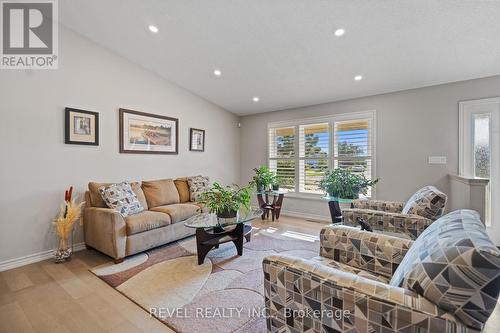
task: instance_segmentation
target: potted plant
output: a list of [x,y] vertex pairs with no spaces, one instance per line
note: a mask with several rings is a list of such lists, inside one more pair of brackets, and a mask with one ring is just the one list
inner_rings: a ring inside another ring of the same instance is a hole
[[201,194],[200,202],[206,205],[211,213],[215,213],[220,218],[232,218],[236,217],[240,208],[243,207],[250,210],[251,194],[251,186],[243,187],[239,187],[238,185],[234,185],[223,187],[219,183],[215,182],[209,190]]
[[268,167],[263,165],[258,168],[254,168],[253,170],[255,173],[252,183],[254,183],[256,187],[258,192],[260,192],[268,190],[276,183],[276,177],[274,173]]
[[329,201],[338,201],[340,205],[350,207],[350,202],[355,199],[359,199],[359,194],[366,194],[369,187],[374,186],[380,179],[370,180],[366,179],[364,175],[357,174],[348,169],[338,168],[330,171],[326,171],[318,186],[328,194],[331,200]]
[[276,180],[272,185],[272,190],[275,191],[279,191],[280,185],[278,181]]

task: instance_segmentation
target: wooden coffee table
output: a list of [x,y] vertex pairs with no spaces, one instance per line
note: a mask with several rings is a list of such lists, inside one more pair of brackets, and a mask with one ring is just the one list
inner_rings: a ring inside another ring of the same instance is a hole
[[204,213],[193,216],[184,222],[185,227],[196,228],[196,238],[197,246],[198,264],[201,265],[209,251],[214,248],[218,248],[220,244],[231,242],[235,244],[239,256],[243,255],[243,241],[244,237],[248,243],[251,239],[252,226],[248,223],[262,215],[261,209],[255,208],[248,210],[241,210],[236,218],[218,218],[215,214],[209,213]]

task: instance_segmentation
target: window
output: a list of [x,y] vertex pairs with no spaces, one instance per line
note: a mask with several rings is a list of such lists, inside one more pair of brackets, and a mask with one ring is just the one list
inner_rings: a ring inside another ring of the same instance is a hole
[[281,188],[286,189],[292,192],[307,194],[318,194],[322,193],[318,185],[326,170],[330,168],[348,168],[370,179],[374,178],[374,152],[373,127],[375,112],[365,112],[324,118],[307,119],[297,121],[272,123],[268,125],[269,133],[269,168],[276,172]]
[[490,175],[490,128],[490,120],[491,114],[486,113],[478,114],[472,114],[473,122],[474,130],[473,128],[474,136],[473,142],[474,156],[474,176],[476,177],[485,178],[489,179]]
[[282,128],[269,128],[269,166],[271,170],[275,171],[280,185],[283,189],[294,190],[295,188],[295,127],[286,127]]
[[320,124],[299,125],[299,191],[307,193],[319,193],[321,192],[318,187],[319,182],[327,169],[329,165],[329,123],[318,123]]
[[[372,152],[370,136],[371,121],[368,118],[363,120],[341,121],[335,122],[334,139],[335,144],[334,161],[333,166],[336,168],[349,169],[355,173],[362,175],[369,179],[372,179]],[[369,190],[368,196],[372,196]]]
[[484,222],[489,229],[489,234],[496,243],[500,245],[500,225],[494,222],[499,221],[500,206],[492,203],[498,202],[500,194],[500,98],[492,98],[486,99],[459,102],[459,175],[466,178],[481,178],[489,180],[488,184],[483,191],[474,190],[474,198],[470,198],[470,205],[484,202],[484,206],[475,209],[479,211]]

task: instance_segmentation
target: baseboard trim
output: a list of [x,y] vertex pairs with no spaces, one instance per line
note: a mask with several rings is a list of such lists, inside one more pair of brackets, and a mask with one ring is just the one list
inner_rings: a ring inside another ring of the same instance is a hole
[[[37,253],[32,254],[17,258],[7,260],[0,263],[0,272],[8,270],[37,262],[52,258],[53,254],[56,249],[52,249],[50,250],[44,251]],[[81,243],[75,244],[73,248],[74,252],[80,251],[85,249],[85,243]]]
[[322,222],[331,222],[331,220],[329,216],[314,214],[305,213],[286,210],[282,210],[280,215],[282,215],[293,217],[300,218],[307,220]]

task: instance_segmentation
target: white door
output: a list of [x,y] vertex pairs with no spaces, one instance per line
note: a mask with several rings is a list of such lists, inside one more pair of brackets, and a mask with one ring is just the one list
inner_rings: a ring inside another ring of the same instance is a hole
[[461,123],[460,140],[460,174],[467,177],[473,177],[486,178],[490,180],[488,188],[485,217],[485,223],[487,227],[489,236],[498,245],[500,245],[500,97],[480,100],[468,101],[460,103],[460,119]]

